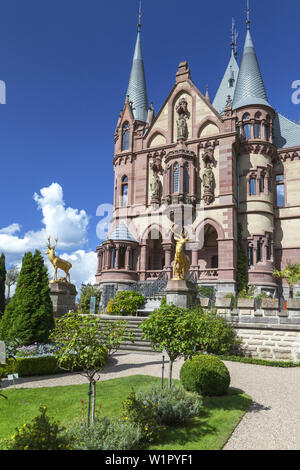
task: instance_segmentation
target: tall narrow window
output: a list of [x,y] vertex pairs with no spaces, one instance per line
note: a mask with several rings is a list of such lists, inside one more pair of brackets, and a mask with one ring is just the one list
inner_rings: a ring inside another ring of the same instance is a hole
[[284,175],[277,175],[276,178],[276,189],[277,203],[277,207],[284,207],[285,203],[285,190],[284,179]]
[[250,115],[249,113],[245,113],[242,119],[244,123],[243,128],[244,136],[246,139],[250,139],[251,137],[251,126],[250,122],[246,123],[248,122],[246,121],[250,121]]
[[188,194],[189,192],[189,178],[188,163],[185,163],[183,167],[183,190],[184,194]]
[[260,193],[264,193],[265,187],[265,176],[263,173],[260,177],[259,183]]
[[257,262],[261,262],[262,260],[262,243],[259,241],[257,244]]
[[267,260],[271,260],[272,254],[272,250],[271,239],[269,236],[267,243],[266,252]]
[[116,263],[116,248],[113,248],[111,252],[111,268],[114,269],[115,269]]
[[267,125],[262,126],[264,127],[264,137],[266,141],[269,141],[270,135],[270,133],[269,126]]
[[122,180],[121,198],[121,205],[122,207],[126,207],[128,204],[128,177],[126,176],[124,176]]
[[254,263],[253,262],[253,247],[248,247],[248,264],[249,268],[251,265],[252,267]]
[[256,179],[252,177],[251,179],[250,177],[250,195],[256,195]]
[[179,193],[179,167],[178,163],[175,163],[173,167],[173,192],[175,193]]
[[120,247],[119,250],[119,269],[124,269],[125,267],[125,260],[126,248],[124,247]]
[[255,123],[254,126],[254,138],[256,139],[260,139],[261,137],[261,125],[259,123]]
[[130,138],[130,125],[127,121],[126,123],[124,123],[122,130],[122,151],[124,151],[129,150]]

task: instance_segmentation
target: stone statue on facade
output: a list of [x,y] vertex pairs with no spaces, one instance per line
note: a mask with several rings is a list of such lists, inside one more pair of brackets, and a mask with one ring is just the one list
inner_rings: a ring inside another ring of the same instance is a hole
[[161,192],[161,182],[157,172],[153,174],[152,183],[150,184],[152,195],[151,193],[152,200],[160,200]]
[[204,170],[203,177],[203,185],[204,191],[209,191],[213,192],[214,188],[214,176],[212,168],[211,170],[211,166],[210,162],[208,162]]
[[185,98],[182,98],[179,102],[176,108],[177,114],[178,112],[177,129],[177,140],[186,140],[188,137],[188,128],[186,120],[189,118],[190,114],[187,107],[188,104]]
[[206,205],[210,205],[214,200],[214,191],[215,181],[213,171],[211,167],[211,163],[208,161],[206,164],[203,174],[203,191],[204,189],[203,199]]

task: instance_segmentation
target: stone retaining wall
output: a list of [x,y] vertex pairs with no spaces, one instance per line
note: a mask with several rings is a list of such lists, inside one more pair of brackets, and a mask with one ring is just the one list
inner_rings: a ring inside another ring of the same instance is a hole
[[215,306],[219,315],[223,316],[227,321],[233,324],[237,331],[238,336],[243,340],[243,349],[246,355],[252,357],[266,359],[300,361],[300,299],[291,299],[287,301],[287,310],[279,310],[279,304],[277,299],[264,299],[259,308],[255,309],[255,303],[253,299],[239,299],[237,308],[233,309],[228,299],[218,300]]

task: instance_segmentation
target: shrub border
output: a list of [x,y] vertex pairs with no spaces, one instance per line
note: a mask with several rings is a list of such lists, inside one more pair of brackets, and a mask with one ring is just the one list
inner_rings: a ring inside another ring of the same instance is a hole
[[286,361],[281,361],[258,359],[254,358],[237,356],[223,355],[217,355],[221,360],[231,362],[237,362],[257,365],[273,367],[280,367],[285,368],[300,367],[300,362],[297,363],[289,361],[285,362]]

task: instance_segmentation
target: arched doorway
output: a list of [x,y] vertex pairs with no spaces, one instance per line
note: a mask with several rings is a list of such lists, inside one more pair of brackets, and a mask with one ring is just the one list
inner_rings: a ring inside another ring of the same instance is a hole
[[218,235],[216,230],[211,224],[206,224],[204,230],[204,244],[203,248],[199,252],[199,260],[204,268],[218,269]]
[[165,256],[162,244],[162,236],[160,232],[156,229],[149,232],[148,242],[147,240],[148,248],[147,270],[151,272],[160,271],[164,269],[165,263]]

